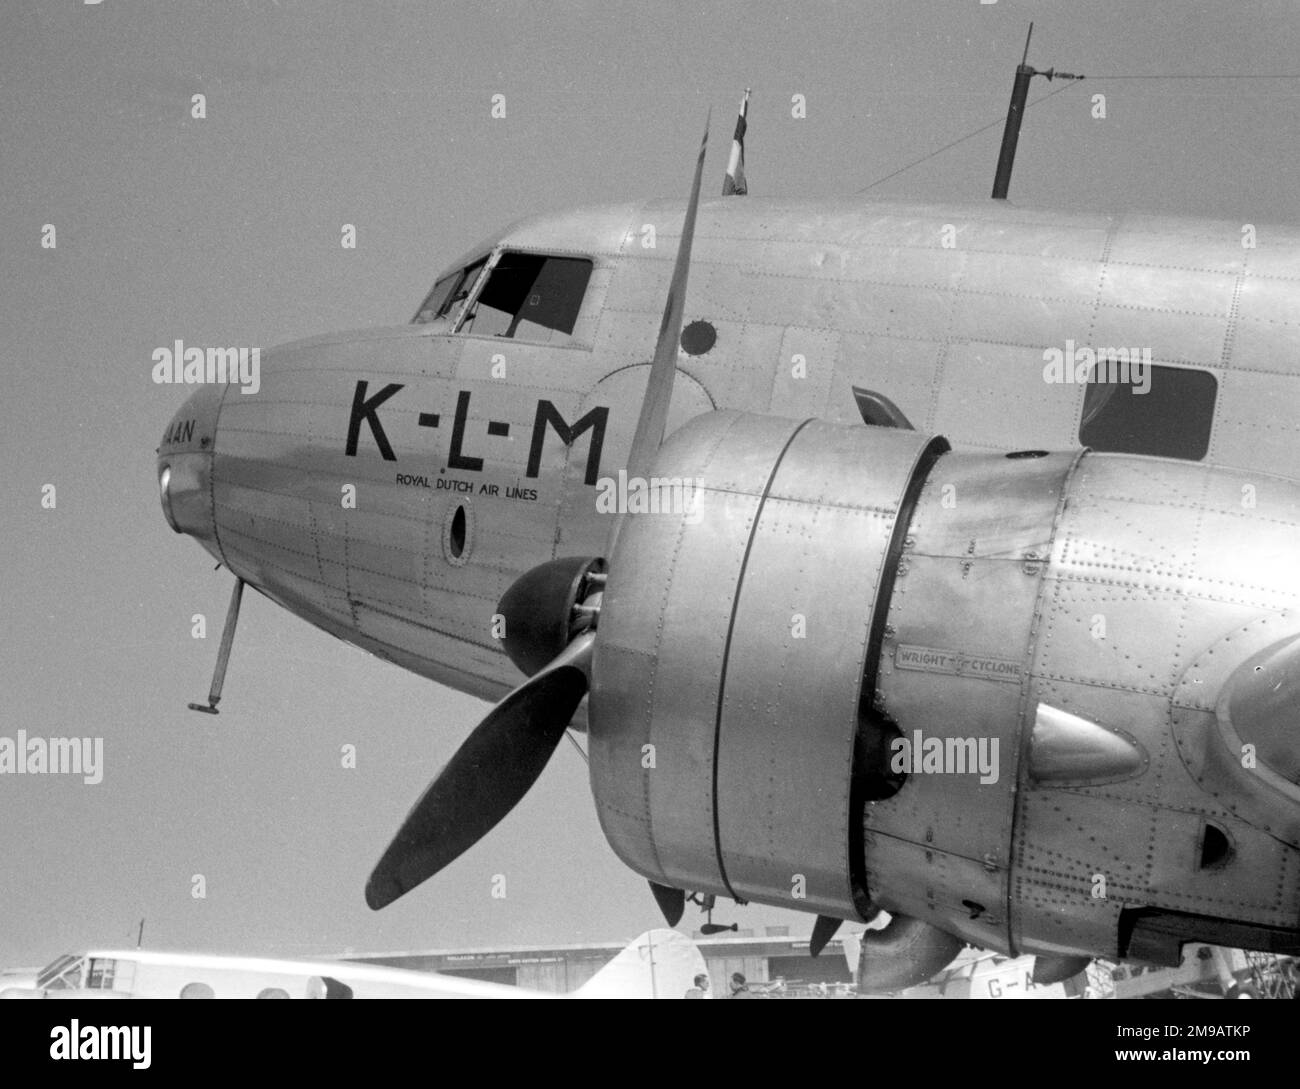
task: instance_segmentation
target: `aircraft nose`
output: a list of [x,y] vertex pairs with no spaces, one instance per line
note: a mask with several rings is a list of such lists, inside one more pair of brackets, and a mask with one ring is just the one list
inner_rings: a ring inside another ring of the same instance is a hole
[[169,423],[158,448],[158,481],[164,517],[175,532],[187,534],[215,545],[215,529],[210,481],[219,412],[227,387],[223,384],[202,385],[188,398]]

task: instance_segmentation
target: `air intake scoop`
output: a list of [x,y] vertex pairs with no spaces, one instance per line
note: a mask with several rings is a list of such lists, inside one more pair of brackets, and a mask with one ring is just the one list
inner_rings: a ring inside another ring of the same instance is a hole
[[1272,645],[1250,658],[1233,673],[1220,700],[1217,713],[1226,734],[1236,736],[1242,745],[1254,746],[1254,758],[1291,784],[1300,786],[1300,635]]

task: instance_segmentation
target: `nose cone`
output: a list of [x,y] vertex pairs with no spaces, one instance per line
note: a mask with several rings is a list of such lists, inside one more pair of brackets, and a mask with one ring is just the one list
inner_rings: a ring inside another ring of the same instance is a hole
[[158,449],[158,479],[164,516],[174,531],[191,535],[215,549],[215,532],[210,481],[219,412],[227,387],[223,384],[200,385],[169,422]]

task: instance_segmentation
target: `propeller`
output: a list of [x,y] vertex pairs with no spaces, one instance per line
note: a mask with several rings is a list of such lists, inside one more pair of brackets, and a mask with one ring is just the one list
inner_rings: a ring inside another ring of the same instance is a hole
[[584,633],[552,663],[497,704],[463,744],[416,803],[372,873],[366,888],[366,900],[371,909],[379,910],[446,866],[490,831],[517,804],[541,774],[588,689],[593,633]]
[[596,609],[586,606],[587,599],[604,584],[605,564],[603,560],[584,557],[566,557],[547,562],[531,569],[513,583],[499,601],[497,611],[505,620],[504,648],[514,664],[526,675],[532,676],[561,654],[573,638],[594,625]]
[[654,882],[649,882],[650,888],[661,911],[670,927],[676,927],[684,913],[686,899],[684,890],[662,885]]
[[[505,650],[529,677],[491,710],[417,801],[373,871],[366,886],[366,901],[373,910],[383,908],[447,866],[496,826],[528,792],[553,754],[589,687],[600,591],[604,580],[604,561],[590,558],[562,558],[529,570],[507,590],[498,607],[506,622]],[[672,391],[709,126],[707,119],[645,395],[628,460],[628,472],[645,476],[663,438]],[[612,556],[624,515],[617,515],[605,553]]]
[[842,924],[843,920],[823,915],[818,915],[810,939],[810,956],[815,958],[823,951],[825,947],[834,936]]

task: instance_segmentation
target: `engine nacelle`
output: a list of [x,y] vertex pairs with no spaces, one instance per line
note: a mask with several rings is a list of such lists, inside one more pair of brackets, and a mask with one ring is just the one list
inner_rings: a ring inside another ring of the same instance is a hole
[[[1289,678],[1300,656],[1285,649],[1300,630],[1300,488],[1269,480],[1267,510],[1243,505],[1247,477],[1198,465],[1074,452],[951,453],[945,440],[902,430],[719,412],[691,420],[659,452],[650,491],[687,500],[675,509],[627,516],[610,562],[591,674],[590,776],[601,824],[616,853],[633,869],[659,884],[857,920],[878,908],[920,920],[983,947],[1044,955],[1090,953],[1175,959],[1181,939],[1289,949],[1300,936],[1300,792],[1296,742],[1269,703],[1252,655]],[[1259,740],[1260,766],[1242,765],[1237,737]]]
[[854,763],[863,677],[883,635],[875,608],[887,598],[903,541],[896,532],[929,468],[948,444],[916,433],[717,412],[692,422],[665,447],[656,463],[656,476],[694,484],[684,511],[628,516],[620,536],[602,606],[591,706],[590,769],[600,819],[613,848],[632,868],[662,884],[857,918],[868,910],[859,821],[854,822]]

